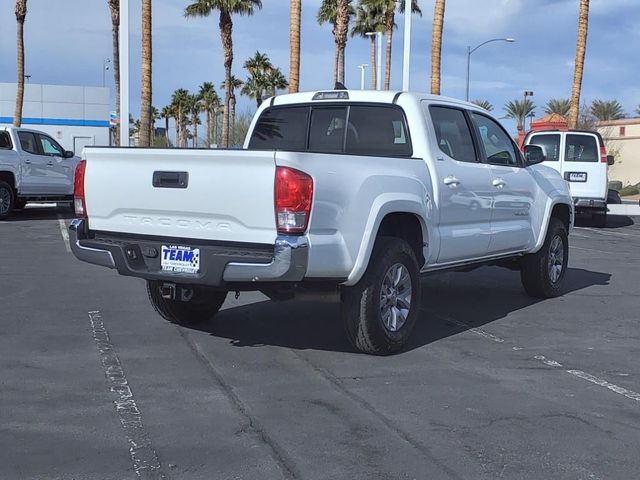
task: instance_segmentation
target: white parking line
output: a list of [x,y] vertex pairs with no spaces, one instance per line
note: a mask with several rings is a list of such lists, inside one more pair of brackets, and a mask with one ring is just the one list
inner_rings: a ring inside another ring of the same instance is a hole
[[608,231],[603,231],[599,229],[597,229],[586,227],[575,227],[575,229],[585,230],[588,231],[598,233],[602,235],[609,236],[632,237],[639,237],[639,235],[618,232]]
[[58,215],[58,221],[61,234],[62,237],[65,244],[66,250],[69,254],[71,251],[69,237],[65,220],[60,216],[62,215]]
[[[640,401],[640,394],[611,383],[607,381],[580,370],[568,369],[565,372],[587,381],[608,389],[614,392],[636,401]],[[434,314],[443,320],[449,323],[466,328],[471,332],[488,340],[498,343],[506,344],[504,339],[479,328],[472,327],[464,322],[455,319],[450,317]],[[548,366],[554,368],[565,368],[561,363],[538,354],[533,357],[535,360],[539,361]],[[520,351],[524,348],[520,346],[512,346],[512,351]]]

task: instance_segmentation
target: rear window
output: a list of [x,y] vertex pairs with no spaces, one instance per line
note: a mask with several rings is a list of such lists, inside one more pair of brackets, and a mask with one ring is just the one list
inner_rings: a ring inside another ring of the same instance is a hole
[[597,142],[595,137],[591,135],[583,135],[567,134],[566,138],[565,157],[565,161],[580,162],[599,162],[599,154]]
[[536,145],[544,147],[546,151],[546,161],[559,161],[560,151],[560,134],[545,134],[543,135],[534,135],[528,143],[532,145]]
[[276,107],[263,112],[257,122],[249,142],[249,149],[270,149],[324,153],[342,153],[377,156],[412,156],[410,137],[401,108],[384,105],[318,105],[287,107]]
[[262,113],[253,131],[249,144],[250,149],[280,150],[299,151],[305,150],[306,146],[306,134],[309,111],[309,107],[289,107],[285,108],[279,108],[269,109]]
[[0,149],[12,149],[12,144],[10,136],[8,132],[4,131],[0,132]]
[[28,153],[34,154],[38,154],[35,137],[33,133],[29,132],[19,131],[18,136],[20,141],[21,149]]

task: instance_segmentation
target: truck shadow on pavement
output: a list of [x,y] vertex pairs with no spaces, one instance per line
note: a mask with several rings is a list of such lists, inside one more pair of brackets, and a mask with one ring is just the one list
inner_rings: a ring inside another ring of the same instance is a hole
[[55,220],[59,218],[66,219],[70,219],[75,218],[75,214],[68,206],[60,207],[50,206],[28,205],[26,208],[18,210],[14,210],[11,214],[8,219],[4,220],[5,223],[16,222],[34,221],[51,220]]
[[606,226],[602,227],[594,224],[594,220],[588,217],[576,217],[575,222],[575,227],[589,227],[601,229],[615,229],[627,227],[631,226],[635,224],[634,220],[630,217],[625,215],[617,215],[609,214],[607,220]]
[[[521,286],[519,273],[494,267],[486,267],[466,274],[449,273],[430,276],[423,279],[422,288],[423,298],[419,317],[410,341],[404,351],[410,351],[476,327],[480,327],[505,317],[511,313],[541,302],[526,295]],[[234,346],[242,347],[277,346],[295,349],[346,352],[355,352],[343,333],[338,302],[281,302],[263,301],[253,304],[228,308],[222,311],[210,322],[190,327],[210,334],[216,337],[229,339]],[[596,285],[607,286],[612,274],[569,268],[565,282],[565,294]]]

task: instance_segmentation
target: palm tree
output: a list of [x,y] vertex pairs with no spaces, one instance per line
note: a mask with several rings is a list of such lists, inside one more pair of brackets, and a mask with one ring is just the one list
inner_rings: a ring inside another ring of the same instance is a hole
[[495,107],[487,100],[473,100],[470,102],[488,111],[492,111]]
[[431,70],[431,93],[435,95],[440,95],[441,91],[441,54],[443,30],[445,10],[445,0],[436,0],[435,4],[432,34]]
[[13,125],[16,127],[21,127],[24,96],[24,25],[27,13],[27,0],[16,0],[15,7],[15,13],[17,24],[17,88],[15,110],[13,121]]
[[640,115],[640,105],[639,105],[636,110],[635,113],[638,115]]
[[176,124],[176,143],[178,147],[186,147],[186,116],[188,111],[189,93],[186,89],[177,89],[172,96],[171,104]]
[[[120,19],[119,0],[107,0],[111,15],[112,31],[112,50],[114,79],[115,91],[115,106],[117,119],[120,119],[120,77],[119,72],[120,68],[119,61],[119,25]],[[118,146],[120,133],[118,128],[115,128],[114,137],[114,143]]]
[[[237,98],[236,100],[235,90],[239,89],[243,86],[244,82],[233,75],[232,75],[230,79],[231,91],[231,97],[229,103],[229,111],[228,115],[229,121],[229,128],[231,132],[234,127],[235,121],[235,117]],[[226,108],[223,111],[223,122],[224,119]],[[224,83],[220,86],[223,87]]]
[[[384,24],[387,42],[386,49],[385,77],[384,82],[384,89],[389,91],[390,85],[392,52],[393,32],[396,26],[395,22],[396,0],[381,0],[384,11]],[[411,0],[411,13],[417,13],[421,15],[421,11],[418,4],[417,0]],[[405,8],[406,0],[400,0],[400,12],[404,14]]]
[[140,117],[141,127],[139,145],[147,147],[151,145],[152,113],[152,12],[151,0],[142,0],[142,64],[141,99],[141,119]]
[[544,108],[545,113],[550,114],[557,114],[567,118],[571,107],[571,100],[569,99],[559,98],[561,99],[550,99],[546,104]]
[[257,108],[258,106],[259,108],[263,101],[264,97],[264,93],[267,87],[267,83],[266,76],[261,73],[250,76],[243,86],[241,92],[241,94],[246,96],[256,101]]
[[578,121],[580,105],[580,99],[583,76],[584,68],[584,61],[586,52],[588,28],[589,6],[589,0],[580,0],[580,5],[576,51],[574,73],[574,77],[571,98],[571,107],[569,115],[569,128],[576,128]]
[[506,117],[512,119],[516,120],[517,126],[517,130],[520,132],[524,130],[524,124],[527,117],[534,113],[535,106],[532,100],[528,99],[524,100],[518,100],[510,101],[504,105],[504,109],[506,113]]
[[197,0],[193,3],[185,8],[185,17],[208,17],[212,12],[217,10],[219,13],[219,25],[222,45],[224,52],[225,84],[225,108],[223,113],[222,132],[222,138],[221,142],[223,148],[228,148],[229,144],[229,123],[232,97],[234,97],[233,91],[232,80],[233,46],[232,32],[233,28],[232,14],[247,15],[252,15],[255,8],[262,9],[262,4],[261,0]]
[[192,145],[194,148],[197,147],[198,141],[198,125],[201,124],[199,117],[200,113],[202,110],[201,97],[197,94],[193,94],[188,96],[187,105],[188,113],[190,116],[190,122],[193,127],[193,141]]
[[299,91],[300,59],[300,51],[301,39],[300,35],[301,25],[301,0],[291,0],[290,7],[290,57],[289,80],[289,93],[295,93]]
[[217,111],[220,106],[220,99],[212,82],[205,82],[200,86],[199,95],[201,99],[202,108],[205,113],[206,123],[206,129],[207,149],[212,145],[212,119],[215,119],[217,115]]
[[256,51],[253,56],[245,61],[243,67],[248,71],[250,75],[254,75],[258,73],[263,73],[273,69],[273,66],[268,56],[268,55]]
[[282,90],[288,88],[288,83],[285,76],[279,68],[273,68],[266,73],[266,91],[267,97],[271,97],[276,95],[277,90]]
[[351,0],[336,0],[336,23],[335,27],[336,33],[336,45],[338,53],[337,76],[337,81],[344,84],[345,80],[345,52],[350,18],[353,14],[353,9],[351,5]]
[[368,38],[370,42],[371,87],[372,91],[377,89],[377,70],[376,47],[376,40],[375,35],[366,35],[372,32],[384,32],[384,17],[382,8],[379,0],[361,0],[355,12],[355,24],[351,31],[351,36],[359,35],[364,38]]
[[[344,82],[344,49],[346,45],[346,36],[348,32],[348,25],[349,19],[355,12],[351,4],[351,0],[323,0],[317,14],[317,20],[319,24],[330,23],[332,26],[332,33],[334,37],[335,49],[334,59],[333,82],[334,84],[339,81]],[[340,29],[338,29],[338,11],[339,2],[342,9],[346,2],[347,8],[347,14],[346,25],[344,19],[344,14],[343,10],[340,19]],[[339,77],[341,69],[343,76]],[[344,39],[342,36],[344,33]]]
[[168,135],[169,127],[169,121],[174,115],[173,109],[171,105],[164,106],[160,114],[161,118],[165,119],[165,142],[167,147],[169,147],[169,133]]
[[621,104],[615,100],[606,101],[602,100],[594,100],[590,107],[590,113],[600,121],[615,120],[621,119],[625,117],[624,110]]
[[154,145],[155,137],[155,126],[156,122],[162,118],[162,114],[161,113],[156,107],[152,105],[151,108],[151,114],[150,137],[151,141],[150,143],[152,147]]

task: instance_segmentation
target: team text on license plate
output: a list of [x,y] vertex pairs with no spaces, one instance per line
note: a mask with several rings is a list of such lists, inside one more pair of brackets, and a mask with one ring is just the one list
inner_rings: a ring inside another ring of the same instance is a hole
[[587,173],[585,172],[568,172],[567,175],[567,179],[571,182],[586,182],[587,180]]
[[186,246],[170,245],[166,246],[164,244],[161,248],[161,267],[162,271],[180,273],[198,273],[200,268],[200,250]]

